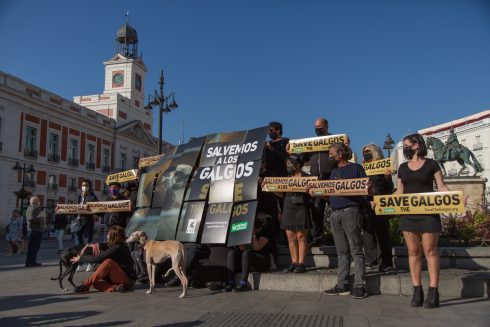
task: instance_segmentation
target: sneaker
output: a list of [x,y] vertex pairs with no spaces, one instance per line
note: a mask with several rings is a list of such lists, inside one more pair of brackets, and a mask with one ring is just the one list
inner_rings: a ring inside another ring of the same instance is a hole
[[380,265],[379,268],[379,272],[385,274],[397,274],[397,272],[395,268],[391,266],[384,265]]
[[192,280],[189,284],[191,288],[198,289],[203,288],[205,287],[203,283],[198,280]]
[[207,285],[208,289],[212,291],[217,291],[222,289],[223,287],[222,283],[214,281],[215,282],[208,282]]
[[284,273],[291,273],[296,269],[296,265],[295,263],[291,263],[289,267],[283,270]]
[[123,293],[125,291],[124,286],[123,284],[119,284],[117,285],[113,285],[112,288],[112,292],[116,292]]
[[270,254],[269,258],[270,260],[270,270],[275,270],[277,269],[277,265],[276,264],[274,255]]
[[251,289],[250,285],[248,283],[246,284],[241,284],[235,287],[233,291],[236,292],[243,292],[250,291]]
[[327,295],[347,295],[351,294],[350,290],[349,290],[346,288],[339,288],[337,285],[330,289],[329,289],[322,291]]
[[92,263],[88,263],[87,265],[86,272],[89,272],[94,271],[94,265]]
[[373,264],[365,264],[365,269],[366,273],[377,272],[378,272],[378,269],[377,265]]
[[86,293],[89,292],[90,288],[87,286],[82,284],[82,285],[77,286],[74,291],[75,293],[80,294]]
[[356,299],[361,299],[367,297],[367,293],[365,287],[355,287],[353,291],[353,297]]
[[222,291],[225,292],[230,292],[234,290],[235,286],[231,284],[227,284],[223,289]]
[[306,269],[304,265],[303,264],[300,264],[296,265],[296,267],[294,271],[294,273],[305,273],[306,271]]
[[76,270],[76,272],[80,272],[84,270],[86,268],[81,264],[79,264]]

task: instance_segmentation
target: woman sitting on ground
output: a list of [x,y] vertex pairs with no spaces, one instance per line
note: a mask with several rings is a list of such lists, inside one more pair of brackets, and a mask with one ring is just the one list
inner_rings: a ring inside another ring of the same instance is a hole
[[[233,290],[236,292],[250,291],[250,287],[248,283],[248,276],[251,271],[263,272],[269,270],[270,266],[270,255],[272,247],[272,242],[270,241],[272,238],[270,228],[266,222],[266,218],[259,213],[255,219],[254,228],[251,243],[250,245],[240,245],[237,247],[230,248],[228,251],[227,260],[228,282],[223,291],[229,292]],[[235,276],[237,271],[241,271],[242,273],[240,281],[240,284],[235,287]]]
[[109,227],[107,241],[109,248],[100,254],[95,256],[87,255],[78,256],[71,259],[71,263],[80,262],[85,262],[98,263],[99,265],[95,272],[79,286],[75,290],[76,293],[84,293],[88,292],[91,286],[98,290],[106,292],[122,292],[131,289],[135,282],[135,274],[130,251],[125,242],[124,228],[114,225]]

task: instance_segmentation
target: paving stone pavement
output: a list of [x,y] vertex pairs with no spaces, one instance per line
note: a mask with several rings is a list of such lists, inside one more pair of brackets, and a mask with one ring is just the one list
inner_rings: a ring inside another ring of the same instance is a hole
[[[254,291],[241,294],[214,292],[204,289],[189,289],[188,297],[179,300],[180,288],[163,288],[159,285],[155,294],[147,295],[145,285],[136,285],[133,291],[125,293],[107,294],[94,291],[81,295],[66,293],[59,290],[57,282],[49,280],[50,276],[57,275],[58,271],[55,240],[43,240],[39,261],[45,263],[40,268],[24,268],[25,256],[6,257],[5,242],[0,243],[0,326],[175,326],[179,327],[196,326],[344,326],[439,326],[443,327],[456,326],[490,327],[490,300],[486,298],[463,299],[459,298],[441,298],[441,308],[435,309],[413,308],[409,306],[410,297],[402,296],[378,295],[359,300],[354,299],[350,296],[329,296],[319,293],[269,291]],[[75,274],[75,279],[78,283],[90,273],[83,272]]]

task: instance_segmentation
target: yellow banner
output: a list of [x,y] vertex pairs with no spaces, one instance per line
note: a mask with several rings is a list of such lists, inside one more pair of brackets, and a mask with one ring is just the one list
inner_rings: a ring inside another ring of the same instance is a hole
[[132,181],[137,179],[137,171],[136,169],[132,169],[130,170],[129,170],[117,173],[107,176],[106,180],[106,184],[108,185],[112,182],[117,182],[121,183],[129,181]]
[[308,182],[309,193],[312,197],[325,196],[351,196],[368,195],[368,187],[367,185],[369,178],[365,178],[348,179],[332,180],[326,180],[314,181]]
[[289,148],[291,152],[296,153],[312,152],[323,151],[328,151],[330,145],[337,143],[347,143],[347,134],[338,134],[336,135],[332,135],[301,139],[291,140],[289,142]]
[[365,170],[367,176],[377,175],[381,174],[385,174],[385,172],[387,168],[389,169],[392,174],[393,172],[391,157],[386,159],[383,159],[362,164]]
[[87,202],[88,205],[91,212],[92,213],[116,212],[126,212],[131,211],[131,201],[129,200],[120,200],[116,201],[111,201],[91,202]]
[[55,209],[55,214],[92,214],[108,212],[120,212],[131,211],[131,200],[119,200],[117,201],[88,202],[85,204],[58,204]]
[[464,206],[463,195],[461,191],[451,191],[449,192],[441,192],[419,193],[407,194],[374,196],[375,208],[376,215],[413,214],[447,214],[451,213],[456,214],[464,214]]
[[56,214],[91,214],[91,212],[87,204],[57,204],[55,211]]
[[138,167],[139,169],[153,165],[161,159],[164,155],[162,154],[163,155],[159,155],[150,157],[140,158],[138,163]]
[[310,177],[265,177],[262,186],[263,184],[262,190],[266,192],[307,192],[307,186],[309,181],[314,181],[318,179],[315,175]]

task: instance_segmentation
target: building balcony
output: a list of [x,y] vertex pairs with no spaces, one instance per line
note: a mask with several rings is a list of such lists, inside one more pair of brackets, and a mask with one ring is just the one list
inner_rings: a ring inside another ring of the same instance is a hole
[[481,143],[477,143],[473,145],[473,151],[479,150],[483,149],[483,144]]
[[68,165],[74,167],[78,167],[79,165],[79,160],[75,158],[69,158],[68,161]]
[[89,170],[95,170],[95,163],[93,162],[87,162],[86,165],[86,169]]
[[58,190],[58,184],[52,183],[48,183],[48,190]]
[[102,166],[101,170],[103,171],[101,172],[107,173],[111,172],[111,167],[109,166]]
[[58,163],[60,160],[60,158],[58,154],[55,154],[52,153],[48,154],[48,160],[49,162],[53,162]]
[[38,155],[38,151],[32,148],[24,148],[24,157],[32,158],[37,159]]
[[36,184],[34,181],[26,180],[24,182],[24,186],[26,187],[33,188],[37,185]]
[[69,185],[71,186],[68,186],[68,192],[77,192],[77,187],[73,185]]
[[448,169],[448,174],[449,176],[453,176],[457,175],[457,170],[455,169],[450,169],[449,171]]

